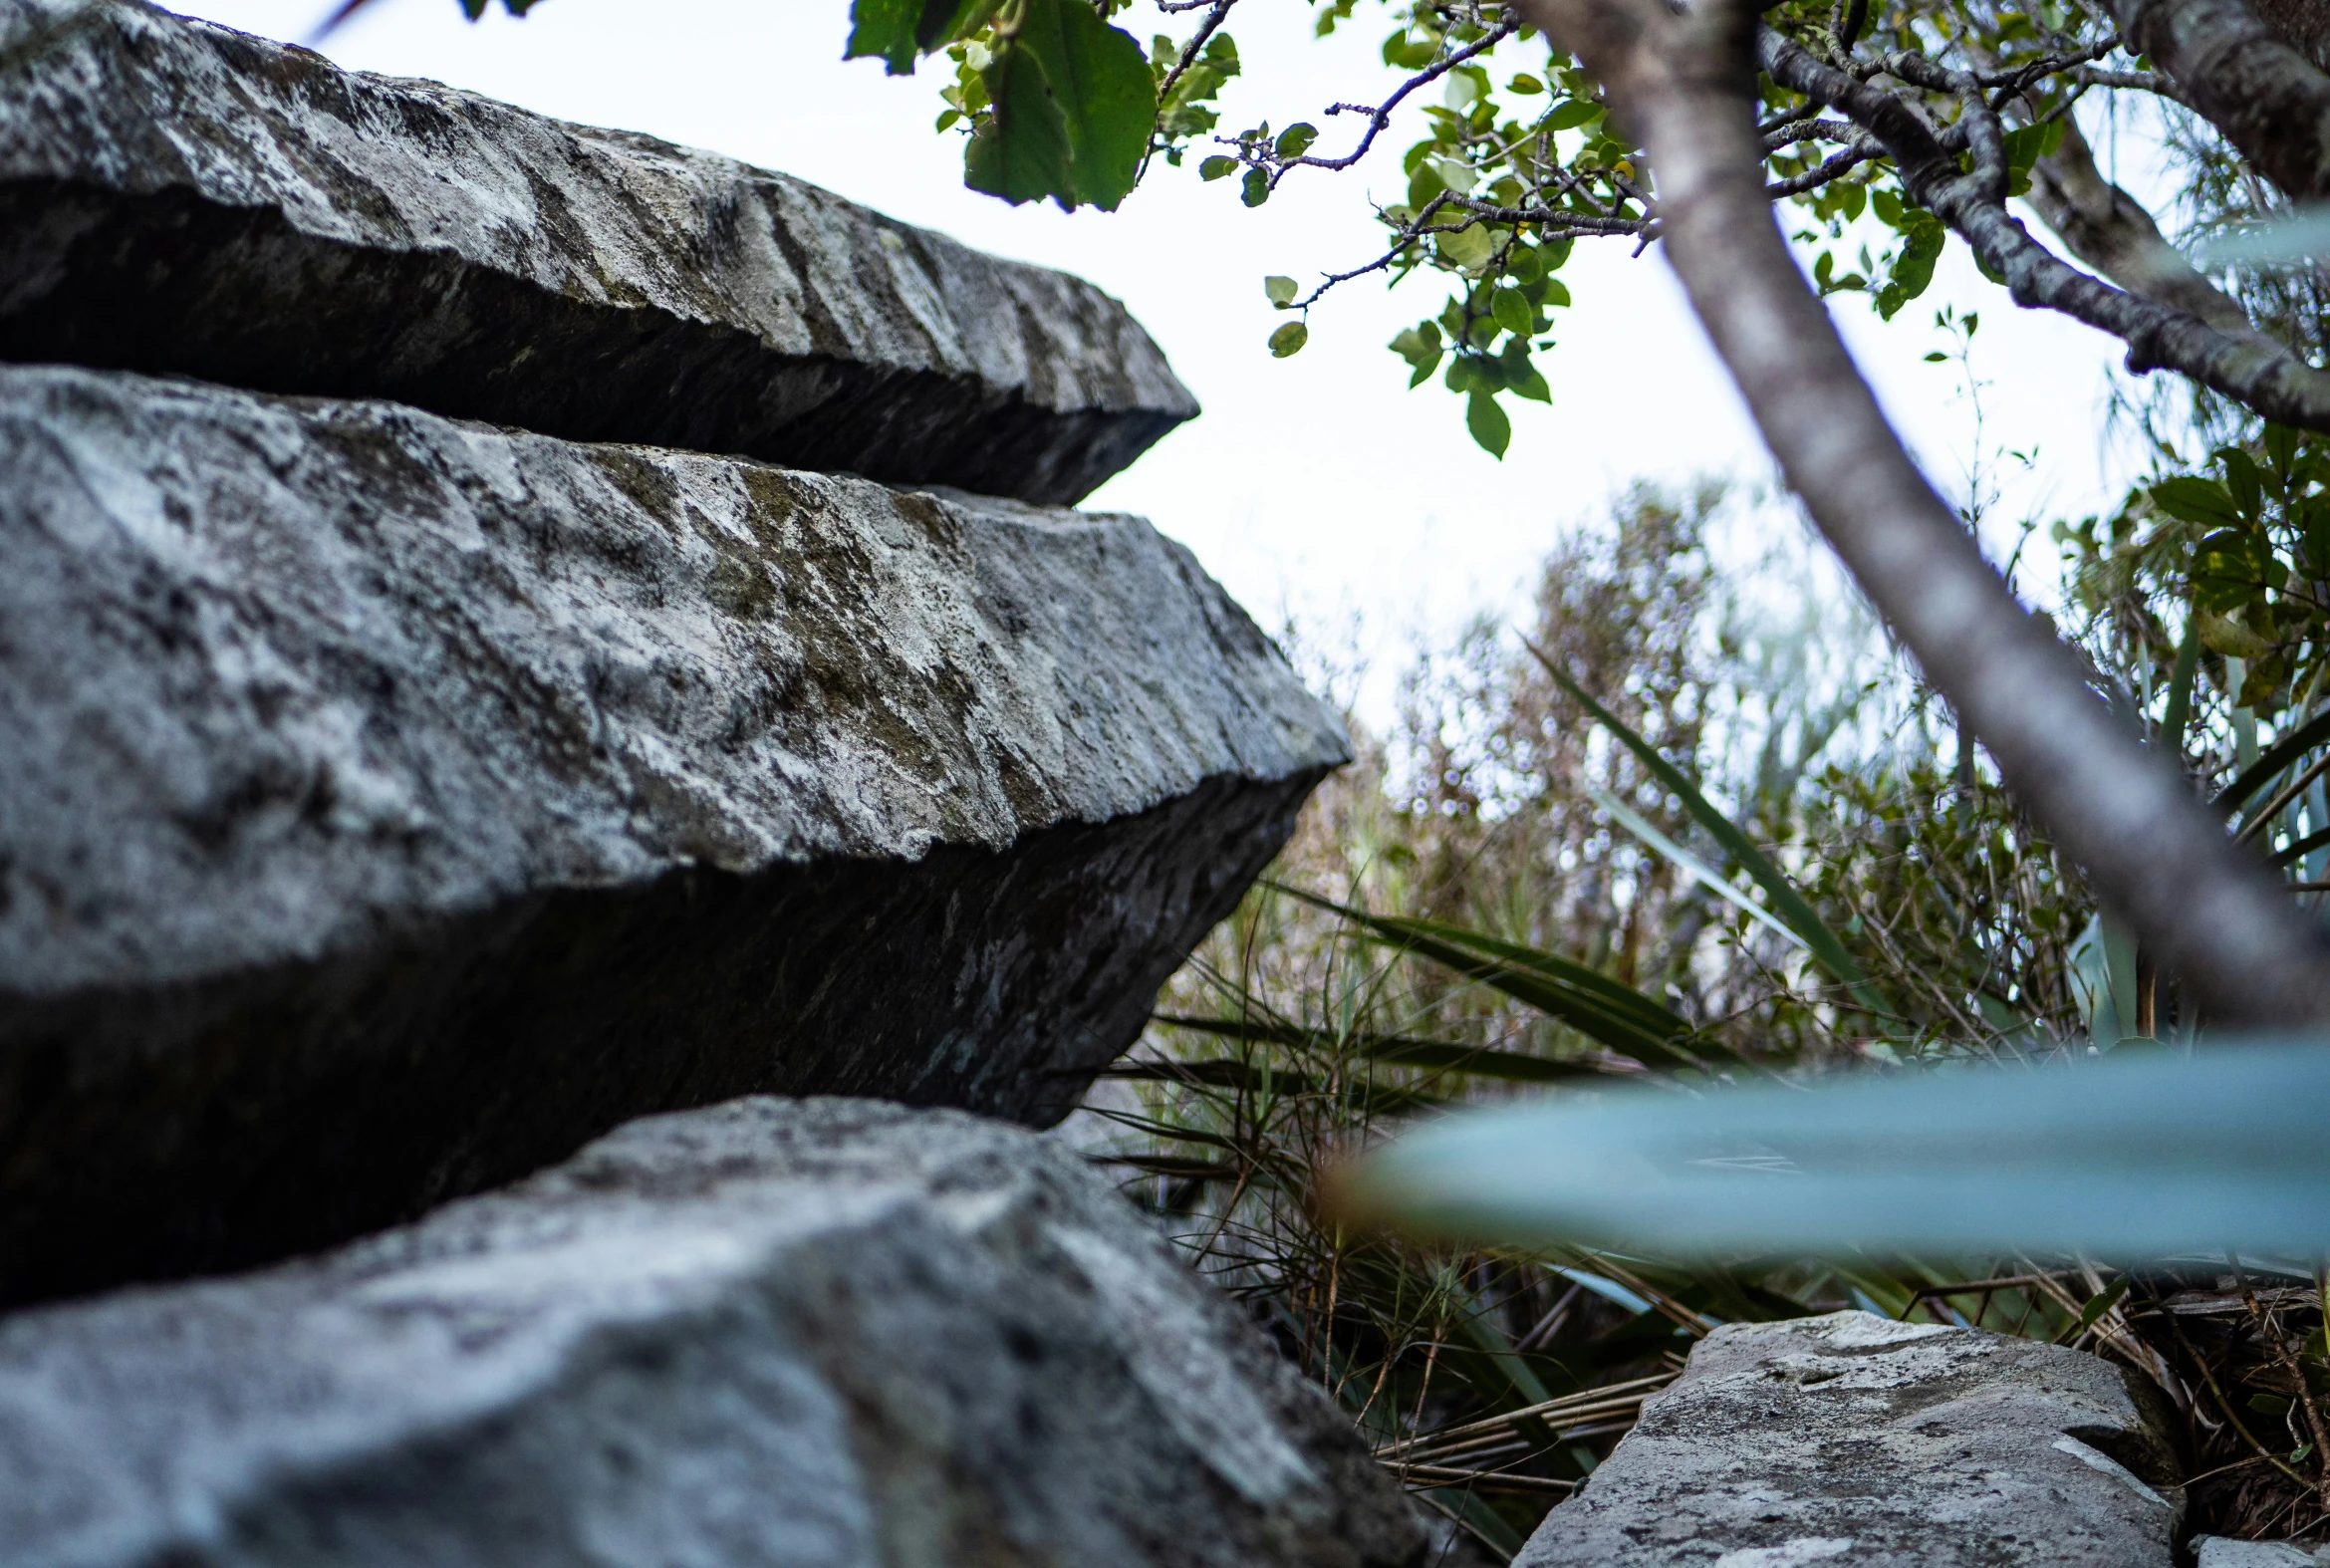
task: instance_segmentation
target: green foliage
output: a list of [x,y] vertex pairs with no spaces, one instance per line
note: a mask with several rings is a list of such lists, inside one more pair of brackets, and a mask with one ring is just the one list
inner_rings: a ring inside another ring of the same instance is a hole
[[918,56],[950,44],[985,25],[996,9],[998,0],[853,0],[851,11],[852,30],[844,58],[875,56],[884,60],[890,75],[911,74]]
[[[2137,685],[2167,687],[2181,620],[2198,641],[2200,665],[2236,711],[2253,722],[2312,710],[2330,670],[2324,655],[2330,636],[2330,451],[2319,438],[2268,426],[2250,443],[2219,446],[2201,471],[2165,474],[2130,494],[2116,515],[2057,529],[2074,561],[2075,601],[2095,619],[2107,658],[2127,666]],[[2239,759],[2228,756],[2201,764],[2206,771]]]
[[[1384,82],[1343,93],[1422,123],[1399,152],[1404,198],[1380,208],[1387,246],[1376,262],[1337,273],[1338,280],[1381,271],[1392,283],[1431,273],[1450,289],[1438,352],[1407,333],[1394,345],[1420,386],[1440,354],[1453,361],[1442,384],[1463,400],[1466,427],[1479,446],[1501,456],[1512,439],[1503,394],[1552,401],[1551,387],[1530,363],[1571,295],[1557,275],[1578,239],[1648,243],[1656,225],[1639,151],[1611,122],[1599,85],[1499,0],[1457,6],[1434,0],[1314,0],[1320,37],[1368,13],[1381,21]],[[1392,120],[1347,114],[1330,153],[1310,121],[1220,132],[1220,94],[1250,68],[1225,27],[1228,6],[1175,7],[1188,32],[1154,34],[1145,56],[1153,92],[1140,130],[1128,63],[1102,100],[1058,92],[1054,60],[1037,51],[1058,118],[1009,62],[1016,28],[1076,24],[1132,41],[1106,23],[1120,0],[855,0],[852,55],[880,55],[894,72],[937,48],[951,48],[961,69],[938,123],[971,130],[970,183],[1017,201],[1048,194],[1066,204],[1115,205],[1158,157],[1174,166],[1194,144],[1203,181],[1230,180],[1243,206],[1263,206],[1286,176],[1383,164],[1393,147],[1376,145]],[[1804,223],[1793,233],[1822,295],[1860,294],[1888,322],[1930,289],[1946,237],[1942,221],[1910,199],[1890,159],[1860,159],[1800,101],[1765,81],[1757,88],[1767,136],[1766,172]],[[2110,33],[2097,14],[2054,6],[2008,10],[1982,0],[1871,9],[1856,41],[1834,35],[1841,16],[1814,0],[1782,0],[1763,19],[1824,56],[1857,43],[1872,59],[1899,47],[1991,72],[2022,71],[2006,102],[2005,163],[2010,194],[2027,191],[2035,163],[2060,145],[2074,97],[2115,92],[2071,74]],[[1925,112],[1946,125],[1956,106],[1937,95]],[[1105,175],[1081,148],[1107,146]]]
[[880,57],[892,74],[910,74],[919,58],[943,50],[957,67],[937,129],[966,124],[965,183],[1016,204],[1049,198],[1068,210],[1085,204],[1113,211],[1135,187],[1162,115],[1187,136],[1208,127],[1202,100],[1238,69],[1233,45],[1227,45],[1174,85],[1170,103],[1160,103],[1162,73],[1133,36],[1113,26],[1086,0],[854,0],[847,57]]

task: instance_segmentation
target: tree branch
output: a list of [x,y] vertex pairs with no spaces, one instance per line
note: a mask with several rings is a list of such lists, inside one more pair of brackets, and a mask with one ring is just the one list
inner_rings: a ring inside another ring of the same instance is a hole
[[2285,43],[2238,0],[2110,0],[2123,36],[2178,83],[2187,101],[2217,128],[2253,166],[2299,201],[2330,198],[2330,81],[2301,50]]
[[2104,179],[2077,125],[2066,120],[2059,147],[2034,163],[2028,201],[2074,255],[2134,295],[2202,320],[2222,333],[2271,345],[2273,341],[2253,327],[2240,305],[2217,289],[2164,238],[2150,214],[2121,188]]
[[[1527,17],[1596,73],[1657,170],[1666,252],[1794,490],[1932,682],[1975,728],[2019,800],[2086,869],[2100,899],[2121,912],[2220,1020],[2281,1024],[2330,1022],[2330,952],[2260,865],[2228,842],[2171,765],[2145,749],[2090,690],[2073,655],[2019,605],[1968,534],[1910,461],[1784,244],[1762,186],[1761,151],[1750,110],[1756,21],[1744,0],[1711,0],[1679,17],[1660,0],[1518,0]],[[1994,187],[1991,138],[1975,134],[1976,184]]]
[[1870,131],[1895,158],[1910,198],[1934,212],[1965,240],[1983,265],[2002,280],[2018,305],[2055,310],[2127,342],[2129,368],[2136,373],[2170,368],[2287,426],[2330,431],[2330,375],[2309,366],[2280,344],[2253,330],[2229,332],[2195,314],[2122,291],[2077,270],[2040,245],[2004,207],[2007,184],[2000,126],[1973,76],[1944,69],[1916,54],[1896,51],[1883,62],[1886,72],[1917,87],[1955,95],[1962,109],[1956,126],[1974,166],[1962,173],[1951,149],[1902,98],[1815,59],[1807,50],[1766,29],[1758,32],[1755,51],[1773,81],[1837,109]]

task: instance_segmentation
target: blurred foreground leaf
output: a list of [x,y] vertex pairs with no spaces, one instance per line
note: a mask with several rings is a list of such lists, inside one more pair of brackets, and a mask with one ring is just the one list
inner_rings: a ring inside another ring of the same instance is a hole
[[2201,1060],[2135,1050],[2071,1066],[1884,1077],[1819,1088],[1753,1087],[1686,1097],[1668,1091],[1618,1089],[1525,1108],[1462,1114],[1415,1131],[1345,1173],[1341,1196],[1351,1211],[1411,1228],[1524,1245],[1598,1241],[1683,1257],[1769,1253],[2084,1251],[2126,1261],[2226,1246],[2309,1255],[2330,1251],[2330,1053],[2311,1043],[2211,1047]]

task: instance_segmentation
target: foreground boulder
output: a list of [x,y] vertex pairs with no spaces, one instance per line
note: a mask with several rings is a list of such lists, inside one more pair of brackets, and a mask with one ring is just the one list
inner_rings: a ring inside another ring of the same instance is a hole
[[758,1099],[630,1125],[559,1170],[329,1256],[248,1277],[144,1290],[0,1321],[0,1563],[61,1568],[181,1565],[490,1568],[936,1568],[1107,1565],[1111,1568],[1387,1568],[1423,1562],[1425,1540],[1408,1505],[1343,1418],[1065,1147],[968,1116],[847,1101]]
[[1552,1510],[1514,1565],[1518,1568],[1796,1568],[1833,1561],[1841,1568],[2169,1568],[2182,1502],[2176,1458],[2145,1388],[2115,1366],[2081,1352],[1988,1333],[1895,1322],[1866,1313],[1844,1312],[1804,1321],[1719,1327],[1695,1348],[1681,1380],[1644,1405],[1642,1420],[1577,1496]]
[[1117,301],[1067,275],[992,259],[788,177],[637,135],[578,128],[435,85],[344,72],[319,56],[122,0],[0,0],[0,358],[178,372],[261,391],[380,397],[578,439],[649,442],[1054,503],[1073,503],[1197,409],[1154,344]]
[[1313,782],[1346,755],[1339,725],[1186,552],[1135,518],[1050,511],[640,447],[584,446],[368,403],[305,402],[115,373],[0,367],[0,1300],[261,1261],[341,1239],[540,1168],[629,1117],[756,1092],[848,1092],[1050,1122],[1138,1035],[1156,989],[1278,849]]

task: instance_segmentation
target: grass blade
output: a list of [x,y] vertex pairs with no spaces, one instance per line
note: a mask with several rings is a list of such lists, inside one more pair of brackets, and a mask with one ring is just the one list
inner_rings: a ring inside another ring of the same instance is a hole
[[2231,814],[2306,753],[2330,739],[2330,706],[2326,708],[2270,747],[2213,798],[2212,804],[2220,814]]
[[1726,879],[1674,842],[1607,790],[1589,785],[1587,794],[1619,824],[1703,886],[1798,947],[1810,951],[1803,937],[1757,904]]
[[1650,998],[1588,968],[1546,953],[1434,921],[1377,915],[1286,886],[1287,894],[1339,915],[1386,941],[1488,986],[1554,1018],[1603,1045],[1650,1065],[1704,1070],[1700,1052],[1730,1054],[1699,1035],[1688,1022]]
[[1834,978],[1852,989],[1858,1002],[1874,1011],[1884,1010],[1869,977],[1779,867],[1718,809],[1670,761],[1585,691],[1538,647],[1524,639],[1525,646],[1552,678],[1644,763],[1769,898],[1773,913],[1800,937],[1807,950]]
[[1242,1019],[1209,1019],[1176,1015],[1157,1015],[1154,1021],[1166,1026],[1251,1042],[1327,1054],[1343,1051],[1390,1064],[1513,1082],[1552,1083],[1607,1075],[1607,1068],[1595,1063],[1571,1062],[1451,1042],[1391,1035],[1355,1034],[1341,1036],[1293,1025]]

